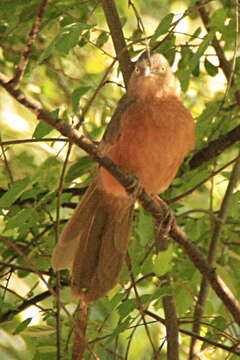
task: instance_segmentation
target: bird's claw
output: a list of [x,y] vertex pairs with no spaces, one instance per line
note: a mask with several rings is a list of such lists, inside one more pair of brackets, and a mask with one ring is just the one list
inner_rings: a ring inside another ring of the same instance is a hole
[[[168,240],[169,234],[173,225],[175,221],[175,219],[174,215],[170,209],[164,206],[164,211],[163,215],[161,219],[155,220],[155,232],[156,246],[157,252],[166,250],[168,246]],[[155,199],[160,205],[163,205],[163,200],[156,196]]]
[[130,196],[133,200],[133,201],[137,201],[136,200],[140,194],[142,192],[143,188],[139,182],[139,181],[138,177],[134,176],[132,176],[132,180],[128,187],[127,186],[126,190]]

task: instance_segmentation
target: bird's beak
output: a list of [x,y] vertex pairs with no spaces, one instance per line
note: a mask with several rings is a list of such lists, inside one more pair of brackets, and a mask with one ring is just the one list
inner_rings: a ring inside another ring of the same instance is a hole
[[151,71],[150,66],[146,66],[143,71],[143,76],[147,76],[151,74]]

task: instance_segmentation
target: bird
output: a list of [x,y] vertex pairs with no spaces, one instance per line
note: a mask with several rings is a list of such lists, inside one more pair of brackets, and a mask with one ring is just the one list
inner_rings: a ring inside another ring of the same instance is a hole
[[[128,83],[126,94],[121,98],[99,145],[99,150],[127,172],[134,175],[138,178],[139,184],[147,192],[152,195],[160,194],[166,190],[173,181],[180,166],[195,144],[195,126],[193,117],[183,104],[180,97],[180,84],[166,58],[160,53],[150,53],[144,52],[136,62]],[[117,283],[122,266],[126,256],[130,234],[134,208],[134,198],[128,192],[105,168],[98,166],[94,179],[62,231],[52,256],[52,265],[55,271],[67,268],[71,270],[72,278],[72,294],[90,303],[106,295]]]

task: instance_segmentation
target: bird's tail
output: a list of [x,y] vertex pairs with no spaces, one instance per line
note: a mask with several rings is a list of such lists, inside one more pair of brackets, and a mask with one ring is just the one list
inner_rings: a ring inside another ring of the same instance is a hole
[[105,295],[116,283],[126,254],[132,217],[132,203],[128,197],[119,197],[109,194],[98,188],[96,184],[92,184],[65,227],[53,252],[52,263],[54,269],[57,270],[68,268],[72,269],[72,280],[73,294],[77,296],[82,296],[87,301],[93,301]]

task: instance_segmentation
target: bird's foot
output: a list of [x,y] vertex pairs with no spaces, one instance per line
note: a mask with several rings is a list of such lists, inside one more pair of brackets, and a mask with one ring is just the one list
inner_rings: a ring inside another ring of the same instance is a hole
[[166,250],[168,246],[168,240],[169,234],[173,225],[175,221],[175,217],[171,210],[167,207],[165,203],[158,195],[154,196],[154,200],[156,200],[163,209],[163,215],[160,219],[156,220],[155,221],[155,232],[156,246],[157,252]]
[[132,180],[130,184],[126,189],[127,192],[130,196],[134,202],[135,202],[140,194],[143,190],[143,188],[139,181],[138,177],[137,177],[133,175],[131,177]]

